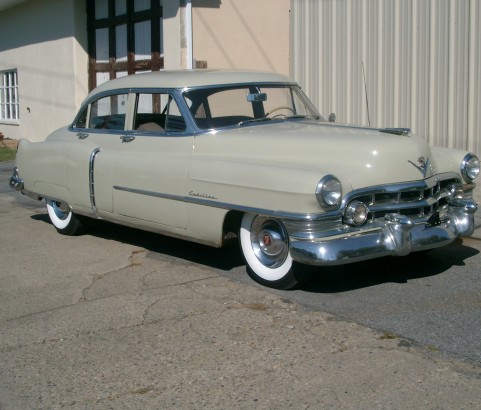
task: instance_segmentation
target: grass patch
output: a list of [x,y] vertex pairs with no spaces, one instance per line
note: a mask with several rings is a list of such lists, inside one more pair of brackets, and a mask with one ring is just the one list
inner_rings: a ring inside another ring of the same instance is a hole
[[385,340],[391,340],[396,339],[399,337],[392,333],[393,332],[386,331],[380,338],[380,339]]
[[16,154],[16,150],[11,148],[5,147],[0,147],[0,162],[9,161],[14,159]]

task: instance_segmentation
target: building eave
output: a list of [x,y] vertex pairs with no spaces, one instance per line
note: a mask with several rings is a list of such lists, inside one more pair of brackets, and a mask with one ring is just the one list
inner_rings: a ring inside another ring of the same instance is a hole
[[0,11],[2,11],[15,6],[17,5],[25,2],[29,0],[0,0]]

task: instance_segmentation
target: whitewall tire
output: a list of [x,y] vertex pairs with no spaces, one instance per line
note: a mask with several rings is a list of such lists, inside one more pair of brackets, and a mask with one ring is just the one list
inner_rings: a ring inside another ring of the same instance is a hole
[[71,235],[69,236],[77,235],[83,231],[84,226],[80,218],[73,214],[68,204],[58,201],[51,200],[47,200],[46,204],[49,217],[52,223],[58,232],[65,235]]
[[269,217],[259,216],[252,214],[244,214],[241,224],[240,231],[240,243],[243,254],[247,264],[247,272],[254,280],[266,286],[281,289],[290,289],[299,285],[308,279],[307,267],[298,264],[292,260],[289,250],[289,241],[288,234],[282,222],[276,219]]

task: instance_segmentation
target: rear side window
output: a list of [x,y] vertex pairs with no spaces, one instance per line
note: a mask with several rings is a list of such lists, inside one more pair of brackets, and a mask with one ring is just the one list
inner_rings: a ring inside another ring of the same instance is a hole
[[93,102],[90,109],[90,118],[88,124],[88,128],[103,129],[124,130],[125,126],[128,94],[118,94],[101,98]]
[[73,125],[74,128],[106,129],[119,130],[124,130],[125,126],[128,94],[119,94],[115,95],[99,98],[86,107],[84,109],[78,117]]

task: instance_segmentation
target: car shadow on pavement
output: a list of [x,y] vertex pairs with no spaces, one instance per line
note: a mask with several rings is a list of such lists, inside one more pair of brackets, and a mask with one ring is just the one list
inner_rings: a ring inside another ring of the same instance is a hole
[[[236,240],[232,240],[232,245],[230,244],[222,248],[217,248],[150,232],[124,226],[104,221],[93,221],[92,227],[83,235],[90,235],[102,238],[116,241],[140,247],[156,254],[177,258],[214,268],[227,271],[245,264]],[[47,214],[32,215],[33,219],[43,221],[51,225],[50,220]]]
[[[387,257],[340,266],[320,267],[312,267],[313,278],[298,290],[313,293],[339,293],[386,283],[406,283],[410,280],[437,275],[446,271],[453,266],[464,266],[464,260],[477,255],[479,251],[464,244],[461,239],[457,239],[450,245],[429,251],[412,253],[404,257]],[[172,257],[224,271],[229,271],[235,268],[246,265],[236,239],[233,239],[231,244],[222,248],[216,248],[188,241],[127,227],[104,221],[95,221],[90,230],[85,234],[129,244],[143,248],[153,253],[151,257]],[[31,218],[51,224],[47,214],[36,214]]]
[[448,270],[453,266],[465,266],[464,261],[478,254],[478,250],[465,245],[461,239],[456,239],[453,243],[444,247],[422,252],[416,252],[403,257],[387,257],[346,265],[322,268],[315,274],[311,280],[302,287],[303,291],[315,293],[339,293],[386,283],[406,283],[411,280],[438,275]]

